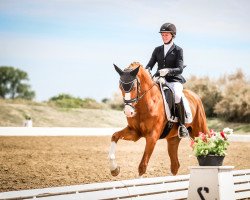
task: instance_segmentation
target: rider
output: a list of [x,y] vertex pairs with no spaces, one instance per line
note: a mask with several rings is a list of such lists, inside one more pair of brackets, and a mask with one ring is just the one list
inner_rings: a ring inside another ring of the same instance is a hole
[[175,96],[175,103],[176,103],[179,120],[179,137],[188,137],[189,135],[188,131],[184,124],[185,124],[185,112],[183,103],[182,98],[183,83],[187,82],[182,75],[183,68],[183,52],[182,48],[174,44],[173,41],[176,35],[176,28],[174,24],[170,23],[165,23],[160,27],[160,32],[164,44],[155,48],[153,52],[150,60],[145,69],[152,70],[156,62],[158,63],[158,68],[155,77],[159,77],[158,82],[165,84],[174,92]]

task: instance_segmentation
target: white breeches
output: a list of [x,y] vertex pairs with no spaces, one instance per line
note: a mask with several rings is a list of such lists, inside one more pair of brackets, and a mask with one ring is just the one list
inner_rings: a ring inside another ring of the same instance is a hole
[[175,96],[174,94],[175,98],[175,103],[180,103],[182,95],[183,87],[183,85],[181,83],[177,82],[166,82],[166,84],[173,92],[174,90]]

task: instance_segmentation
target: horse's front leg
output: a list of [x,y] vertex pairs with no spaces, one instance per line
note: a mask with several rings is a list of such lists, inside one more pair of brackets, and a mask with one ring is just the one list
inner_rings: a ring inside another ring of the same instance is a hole
[[157,138],[152,136],[148,136],[147,138],[146,136],[146,144],[143,156],[138,169],[139,175],[140,176],[142,176],[146,171],[149,160],[153,152],[155,145],[157,141]]
[[129,127],[124,128],[124,129],[113,134],[111,140],[111,144],[108,159],[109,157],[110,165],[110,169],[112,176],[116,176],[118,175],[120,171],[120,167],[117,164],[115,158],[115,148],[117,143],[119,139],[127,140],[136,141],[140,138],[139,134],[133,129],[132,129]]

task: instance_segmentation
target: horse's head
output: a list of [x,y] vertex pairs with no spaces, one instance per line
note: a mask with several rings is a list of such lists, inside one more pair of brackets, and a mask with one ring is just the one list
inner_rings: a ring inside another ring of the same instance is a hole
[[132,117],[136,115],[134,104],[138,101],[139,89],[139,82],[137,77],[138,71],[139,73],[140,66],[139,66],[134,69],[129,67],[124,70],[125,71],[122,70],[114,64],[114,66],[116,70],[120,76],[120,82],[119,80],[120,85],[120,89],[121,89],[125,106],[124,108],[124,112],[127,117]]
[[135,110],[135,106],[140,99],[145,95],[147,91],[145,91],[141,95],[141,86],[140,82],[143,81],[145,85],[145,76],[146,78],[151,80],[151,79],[149,75],[146,71],[139,63],[135,62],[129,66],[129,67],[124,70],[122,70],[114,64],[114,66],[116,70],[120,76],[120,88],[122,92],[124,104],[125,105],[124,110],[124,112],[127,117],[131,117],[135,116],[136,112]]

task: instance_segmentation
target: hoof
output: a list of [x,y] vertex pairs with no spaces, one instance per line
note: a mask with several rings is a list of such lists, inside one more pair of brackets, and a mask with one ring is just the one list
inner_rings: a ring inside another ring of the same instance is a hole
[[120,168],[119,165],[116,169],[111,171],[111,175],[113,176],[117,176],[120,172]]
[[171,169],[171,174],[174,176],[176,176],[178,172],[179,167],[176,169]]

